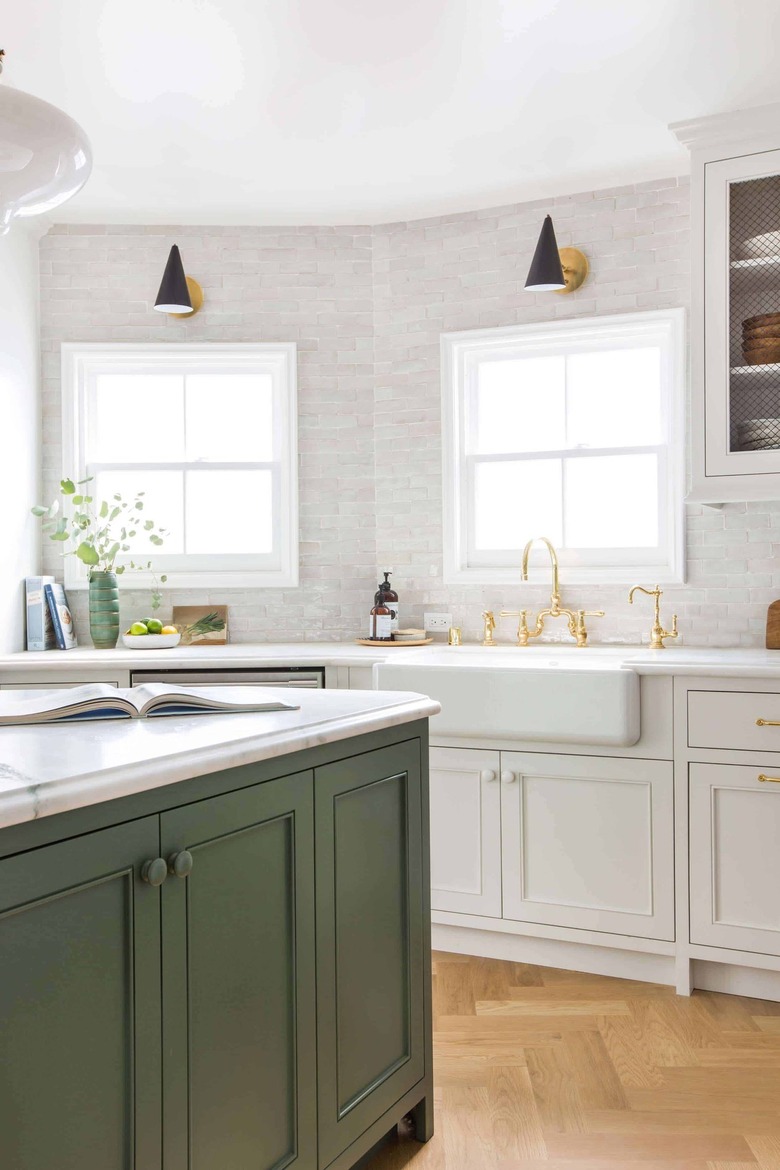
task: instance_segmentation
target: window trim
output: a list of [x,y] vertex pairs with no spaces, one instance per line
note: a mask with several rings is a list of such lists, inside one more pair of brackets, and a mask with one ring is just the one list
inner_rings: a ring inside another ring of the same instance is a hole
[[[631,549],[617,550],[607,565],[582,564],[568,549],[561,552],[560,561],[567,582],[606,585],[632,583],[644,577],[660,584],[683,584],[685,579],[685,493],[686,309],[678,308],[595,316],[532,324],[446,333],[441,335],[443,504],[443,578],[445,584],[502,585],[519,583],[522,546],[506,555],[506,564],[479,565],[469,561],[468,530],[471,498],[468,483],[470,461],[465,451],[469,393],[468,369],[482,349],[515,348],[519,342],[529,349],[549,350],[551,342],[576,351],[626,339],[629,328],[636,339],[659,340],[662,346],[662,385],[669,436],[662,448],[669,454],[659,464],[659,476],[665,476],[666,494],[667,555],[655,563]],[[612,452],[619,455],[629,448],[616,448]],[[543,564],[541,553],[531,560]],[[543,534],[528,532],[528,538]]]
[[[275,588],[299,585],[298,454],[297,433],[297,347],[295,343],[132,343],[63,343],[61,349],[62,475],[86,475],[86,431],[89,415],[87,408],[90,379],[100,370],[103,358],[110,359],[111,373],[122,367],[142,366],[148,356],[156,367],[176,366],[191,358],[201,358],[204,370],[225,365],[250,367],[260,359],[275,366],[276,376],[284,391],[280,396],[277,419],[280,456],[278,467],[280,500],[278,523],[280,555],[277,567],[264,569],[256,564],[263,558],[247,555],[246,560],[219,555],[227,569],[166,568],[161,564],[158,571],[168,574],[164,589],[201,588]],[[88,588],[88,569],[73,556],[64,557],[64,581],[68,589]],[[145,589],[152,586],[152,573],[133,571],[119,577],[125,588]],[[158,561],[165,559],[163,546]]]

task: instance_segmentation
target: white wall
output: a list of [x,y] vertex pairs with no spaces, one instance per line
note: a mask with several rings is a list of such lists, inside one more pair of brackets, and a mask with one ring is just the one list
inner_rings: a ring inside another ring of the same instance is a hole
[[39,571],[39,526],[30,513],[30,507],[38,500],[40,471],[40,434],[38,358],[38,231],[14,225],[9,234],[0,239],[0,465],[4,518],[0,556],[0,653],[24,648],[23,578]]

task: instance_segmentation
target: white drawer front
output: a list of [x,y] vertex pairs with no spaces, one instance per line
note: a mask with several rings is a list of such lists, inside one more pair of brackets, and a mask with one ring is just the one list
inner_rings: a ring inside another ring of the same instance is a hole
[[[780,752],[780,694],[769,692],[688,691],[688,747],[769,752]],[[778,726],[771,725],[774,720]]]

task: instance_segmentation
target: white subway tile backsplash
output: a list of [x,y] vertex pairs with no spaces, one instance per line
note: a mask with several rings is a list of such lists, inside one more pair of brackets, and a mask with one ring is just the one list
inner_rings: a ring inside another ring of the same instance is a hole
[[[482,609],[516,607],[517,587],[445,587],[442,581],[441,459],[439,346],[441,332],[689,303],[688,180],[666,178],[642,184],[377,227],[250,227],[57,225],[41,240],[43,454],[46,494],[53,495],[60,472],[59,347],[63,341],[297,341],[299,349],[301,545],[301,587],[296,590],[185,591],[165,598],[163,617],[174,604],[229,603],[234,640],[321,640],[359,635],[376,585],[377,566],[393,564],[407,620],[417,623],[425,608],[448,608],[469,639],[480,636]],[[702,645],[761,645],[766,607],[780,591],[780,503],[732,504],[719,511],[698,505],[688,506],[688,584],[667,591],[666,601],[678,611],[683,642]],[[553,212],[561,247],[570,243],[588,252],[592,272],[584,289],[570,297],[526,293],[522,287],[544,213]],[[177,239],[207,295],[203,311],[190,322],[161,319],[150,310],[168,249]],[[576,602],[608,612],[593,625],[592,641],[638,641],[650,627],[646,610],[628,607],[625,587],[576,587]],[[148,608],[148,595],[123,589],[123,611],[127,616]],[[524,603],[541,606],[549,593],[547,581],[524,590]],[[74,608],[84,627],[86,598],[74,593]],[[514,622],[500,622],[499,640],[512,641]],[[59,570],[57,553],[46,548],[46,572]]]

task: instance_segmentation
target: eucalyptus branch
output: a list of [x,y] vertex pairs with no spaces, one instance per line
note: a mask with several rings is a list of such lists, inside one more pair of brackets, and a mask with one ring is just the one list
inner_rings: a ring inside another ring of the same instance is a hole
[[[133,541],[140,531],[146,532],[150,543],[161,546],[168,531],[143,516],[145,492],[138,492],[128,500],[116,492],[111,500],[95,500],[88,488],[93,476],[75,482],[68,477],[60,481],[60,494],[71,507],[68,513],[57,499],[50,506],[35,505],[31,513],[41,519],[43,531],[51,540],[63,545],[63,555],[75,555],[88,569],[91,577],[93,572],[115,572],[122,575],[126,568],[152,570],[150,560],[144,564],[131,561],[117,565],[117,559],[131,551]],[[159,583],[154,572],[153,609],[160,605]],[[165,583],[166,577],[162,574],[159,581]]]

